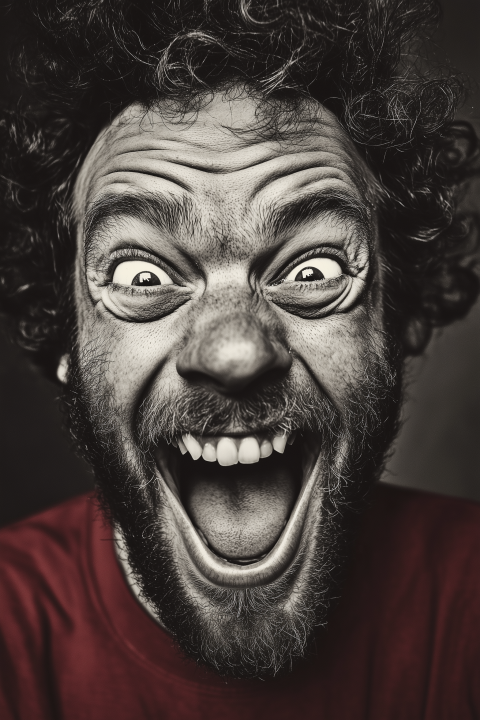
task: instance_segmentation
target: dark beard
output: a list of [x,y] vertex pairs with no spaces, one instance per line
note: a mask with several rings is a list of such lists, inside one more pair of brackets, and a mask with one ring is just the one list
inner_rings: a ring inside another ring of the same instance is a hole
[[[382,471],[385,454],[395,436],[400,402],[400,364],[393,343],[385,342],[390,351],[369,357],[370,374],[351,394],[341,413],[311,380],[309,387],[296,387],[290,380],[253,390],[238,400],[227,399],[203,388],[187,389],[172,398],[147,398],[140,407],[132,429],[121,408],[115,407],[110,390],[104,385],[104,354],[99,344],[94,355],[72,350],[69,377],[64,398],[70,430],[81,452],[94,469],[100,502],[108,519],[121,530],[128,553],[128,561],[144,597],[186,654],[224,675],[238,677],[265,677],[291,667],[294,661],[305,656],[316,628],[324,627],[339,586],[353,529],[372,485]],[[168,441],[185,431],[201,434],[219,433],[233,414],[247,428],[253,419],[282,430],[313,431],[320,436],[327,470],[323,478],[322,519],[305,527],[305,541],[292,565],[283,576],[266,586],[244,589],[222,588],[182,575],[164,528],[165,498],[157,480],[153,449],[159,437]],[[201,604],[189,593],[192,586],[201,598]]]

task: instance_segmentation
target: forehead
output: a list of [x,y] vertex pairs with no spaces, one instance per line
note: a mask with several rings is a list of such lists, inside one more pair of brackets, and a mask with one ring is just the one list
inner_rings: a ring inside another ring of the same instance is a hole
[[241,220],[253,212],[261,212],[262,206],[289,199],[302,193],[321,192],[325,189],[348,193],[365,202],[369,195],[370,180],[368,171],[352,143],[334,116],[321,106],[301,112],[280,136],[272,137],[258,128],[265,128],[264,115],[257,100],[249,98],[229,99],[223,94],[216,94],[210,102],[194,115],[176,117],[166,105],[159,104],[156,109],[147,111],[136,105],[127,108],[99,135],[82,166],[75,189],[75,203],[80,220],[89,206],[108,195],[142,192],[165,194],[180,200],[187,200],[203,215],[222,213]]

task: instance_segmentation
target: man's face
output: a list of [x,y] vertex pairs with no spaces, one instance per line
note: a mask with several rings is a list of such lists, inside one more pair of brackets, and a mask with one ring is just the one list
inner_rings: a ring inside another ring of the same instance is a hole
[[72,356],[68,392],[73,430],[95,468],[101,493],[127,548],[128,559],[147,604],[188,652],[225,673],[256,675],[274,672],[300,654],[315,625],[324,623],[339,548],[348,526],[347,506],[351,509],[374,477],[393,435],[398,401],[398,375],[383,317],[374,206],[367,169],[333,116],[323,109],[307,112],[279,138],[257,132],[259,103],[247,98],[231,100],[219,94],[193,118],[174,118],[161,107],[148,113],[132,106],[100,135],[82,167],[74,195],[79,225],[75,294],[78,332]]

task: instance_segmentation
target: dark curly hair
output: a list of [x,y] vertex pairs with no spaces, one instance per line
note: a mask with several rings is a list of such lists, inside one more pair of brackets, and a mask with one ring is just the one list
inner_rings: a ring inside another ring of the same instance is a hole
[[30,5],[31,37],[13,59],[22,83],[21,98],[2,110],[0,125],[1,156],[0,161],[1,212],[0,309],[11,318],[17,340],[52,378],[60,355],[69,347],[70,289],[75,246],[69,202],[76,174],[98,132],[119,112],[135,100],[150,108],[160,98],[170,97],[185,108],[194,108],[213,89],[239,83],[265,98],[295,107],[295,98],[314,98],[334,112],[359,149],[381,184],[379,218],[383,249],[388,317],[407,354],[422,351],[433,329],[463,316],[477,297],[478,283],[470,258],[478,227],[477,217],[459,212],[460,192],[477,167],[477,138],[469,124],[453,123],[455,110],[463,97],[462,83],[450,73],[434,72],[418,60],[418,49],[441,17],[436,0],[38,0]]

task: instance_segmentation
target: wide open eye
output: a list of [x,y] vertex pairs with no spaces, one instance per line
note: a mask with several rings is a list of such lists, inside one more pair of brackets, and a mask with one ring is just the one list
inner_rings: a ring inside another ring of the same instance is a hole
[[329,279],[342,275],[342,268],[338,262],[328,257],[313,257],[301,262],[292,269],[284,279],[284,281],[290,281],[305,282]]
[[169,285],[173,283],[172,279],[160,268],[152,263],[141,260],[129,260],[119,264],[116,268],[112,279],[113,283],[126,286],[132,286],[143,287],[150,286]]

